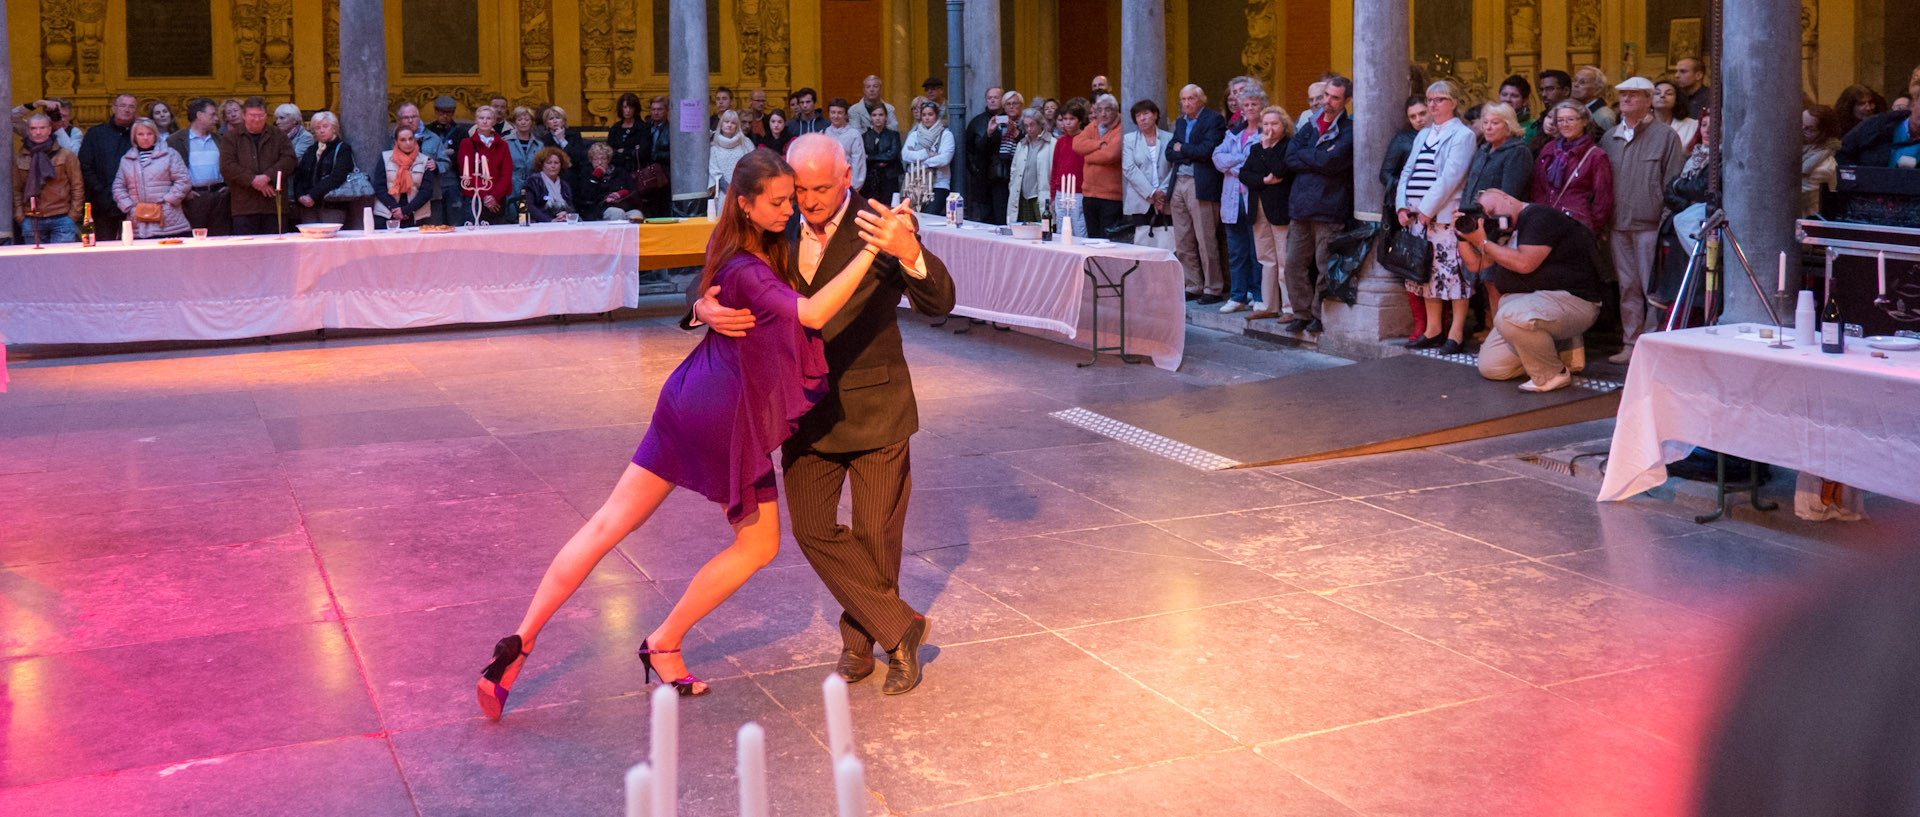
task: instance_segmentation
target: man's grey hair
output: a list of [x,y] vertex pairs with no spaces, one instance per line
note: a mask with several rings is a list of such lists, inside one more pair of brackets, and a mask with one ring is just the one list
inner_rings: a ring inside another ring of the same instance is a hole
[[1183,96],[1190,91],[1199,95],[1203,102],[1206,98],[1206,94],[1202,88],[1196,84],[1189,83],[1181,88],[1179,95]]
[[301,116],[301,110],[298,105],[291,103],[283,103],[274,109],[273,116],[277,118],[281,116],[289,115],[298,118]]
[[1103,94],[1097,96],[1093,101],[1096,105],[1104,103],[1111,105],[1118,111],[1118,100],[1111,94]]
[[789,164],[796,167],[805,164],[813,164],[819,162],[827,162],[838,171],[845,171],[850,167],[845,148],[835,139],[822,133],[809,133],[796,138],[789,146],[786,153],[786,158]]
[[50,126],[52,125],[52,121],[50,117],[43,113],[36,113],[27,118],[27,124],[30,126],[39,122],[44,122]]

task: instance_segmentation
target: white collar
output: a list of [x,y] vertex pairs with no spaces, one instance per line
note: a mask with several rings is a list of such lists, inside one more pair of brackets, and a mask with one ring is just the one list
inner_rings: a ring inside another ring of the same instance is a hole
[[814,237],[824,245],[835,233],[851,202],[852,194],[850,187],[844,194],[843,200],[833,217],[829,219],[825,226],[816,233],[811,223],[807,222],[803,214],[801,219],[802,225],[801,231],[803,239],[809,236]]

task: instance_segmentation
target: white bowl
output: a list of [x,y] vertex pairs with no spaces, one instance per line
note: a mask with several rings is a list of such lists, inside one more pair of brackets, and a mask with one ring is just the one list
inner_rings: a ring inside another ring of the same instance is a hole
[[328,223],[310,223],[295,225],[302,235],[309,238],[332,238],[344,225]]
[[1038,240],[1041,236],[1041,230],[1040,225],[1034,224],[1015,224],[1010,226],[1012,238],[1025,240]]

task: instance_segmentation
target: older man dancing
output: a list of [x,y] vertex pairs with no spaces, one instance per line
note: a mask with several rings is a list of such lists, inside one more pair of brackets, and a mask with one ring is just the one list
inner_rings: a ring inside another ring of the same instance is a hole
[[[882,645],[890,659],[883,692],[890,695],[911,691],[921,680],[919,649],[928,636],[929,620],[900,598],[899,586],[906,508],[911,487],[909,439],[917,429],[917,410],[897,320],[897,306],[904,293],[916,311],[931,316],[945,315],[954,306],[954,285],[943,262],[924,249],[906,221],[888,220],[873,243],[881,252],[868,277],[822,333],[829,370],[829,392],[805,417],[782,451],[785,491],[794,534],[807,558],[844,610],[839,622],[844,647],[836,671],[850,683],[865,679],[875,669],[874,644]],[[850,189],[846,151],[830,137],[813,133],[794,140],[786,155],[794,170],[798,212],[787,231],[802,296],[818,290],[864,246],[854,215],[864,208],[885,209]],[[710,292],[688,294],[694,320],[724,334],[742,335],[754,326],[750,311],[723,308]],[[843,484],[852,486],[852,527],[838,525],[837,510]]]

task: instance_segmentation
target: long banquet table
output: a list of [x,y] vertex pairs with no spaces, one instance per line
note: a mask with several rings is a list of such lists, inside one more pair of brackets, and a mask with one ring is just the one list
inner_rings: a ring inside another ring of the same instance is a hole
[[[957,285],[955,315],[1059,333],[1082,347],[1091,347],[1094,324],[1088,269],[1100,277],[1100,283],[1117,282],[1137,262],[1138,266],[1126,280],[1126,352],[1151,356],[1158,367],[1177,370],[1183,356],[1186,325],[1183,272],[1177,259],[1169,250],[1116,243],[1094,246],[1031,241],[999,235],[991,227],[970,223],[961,229],[930,223],[921,228],[922,243],[946,264]],[[1121,335],[1118,302],[1103,298],[1099,308],[1098,332],[1101,346],[1116,345]]]
[[1886,359],[1871,357],[1872,350],[1860,339],[1848,338],[1845,355],[1823,355],[1817,345],[1775,350],[1759,339],[1758,327],[1732,325],[1647,334],[1639,339],[1624,388],[1599,501],[1622,500],[1664,483],[1667,463],[1683,458],[1694,445],[1802,471],[1910,502],[1920,502],[1920,351],[1888,351]]
[[403,328],[455,323],[511,321],[548,315],[594,313],[637,304],[641,227],[623,221],[503,226],[441,234],[344,231],[329,239],[282,236],[213,238],[163,246],[156,240],[135,241],[131,247],[109,240],[92,249],[71,244],[35,249],[30,246],[0,247],[0,333],[12,344],[105,343],[138,341],[238,339],[330,328]]

